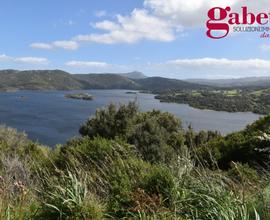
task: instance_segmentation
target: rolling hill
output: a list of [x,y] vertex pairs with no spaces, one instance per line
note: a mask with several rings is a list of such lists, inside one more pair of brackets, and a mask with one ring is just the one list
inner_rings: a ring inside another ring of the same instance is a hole
[[[146,78],[142,73],[135,72],[124,74],[71,74],[67,72],[59,70],[28,70],[24,71],[12,70],[0,70],[0,91],[27,90],[63,90],[98,89],[119,89],[142,90],[146,90],[156,92],[165,91],[175,89],[198,89],[206,86],[199,85],[192,83],[174,79],[170,79],[159,77],[150,77]],[[137,78],[132,80],[131,77]]]
[[145,90],[149,90],[155,92],[174,90],[187,89],[199,89],[206,88],[207,86],[195,84],[195,83],[186,82],[181,80],[164,78],[160,77],[151,77],[143,79],[135,80],[141,87],[141,88]]
[[72,90],[84,88],[84,84],[74,77],[68,73],[60,70],[32,70],[26,71],[6,70],[2,70],[0,73],[0,90],[8,91],[9,90]]
[[128,77],[126,78],[133,79],[142,79],[147,78],[147,76],[140,72],[136,71],[133,72],[121,74],[121,76]]
[[260,87],[265,88],[270,87],[270,77],[248,77],[246,78],[226,79],[189,79],[185,81],[189,82],[204,85],[219,87]]
[[113,74],[73,74],[75,75],[71,75],[85,85],[84,86],[84,88],[91,89],[139,89],[140,85],[128,78],[121,75]]

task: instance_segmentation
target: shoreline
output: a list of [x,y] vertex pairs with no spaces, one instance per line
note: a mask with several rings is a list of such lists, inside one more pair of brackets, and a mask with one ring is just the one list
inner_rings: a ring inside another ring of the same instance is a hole
[[266,115],[270,114],[270,113],[266,114],[259,113],[250,111],[230,111],[220,110],[208,108],[202,108],[193,106],[188,103],[173,101],[165,101],[155,97],[159,94],[148,91],[137,90],[119,89],[93,89],[75,90],[60,90],[53,89],[49,90],[22,90],[6,91],[0,90],[0,94],[7,93],[29,92],[38,92],[38,93],[42,92],[46,93],[51,92],[82,92],[94,90],[101,91],[103,90],[108,91],[113,90],[115,91],[120,90],[128,92],[136,92],[136,94],[149,94],[154,95],[154,99],[158,100],[162,103],[170,103],[187,105],[192,108],[197,110],[210,111],[218,112],[231,113],[251,113],[262,116],[266,116]]

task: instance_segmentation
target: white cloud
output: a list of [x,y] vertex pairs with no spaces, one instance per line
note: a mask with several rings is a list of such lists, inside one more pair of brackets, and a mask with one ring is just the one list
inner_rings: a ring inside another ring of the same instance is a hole
[[241,60],[232,60],[224,58],[220,59],[212,58],[201,58],[199,59],[180,59],[168,61],[165,63],[168,65],[174,65],[178,67],[187,67],[196,68],[200,67],[213,68],[220,68],[220,67],[228,69],[233,68],[241,68],[245,69],[254,68],[259,69],[270,68],[270,60],[255,59]]
[[99,29],[109,31],[117,30],[121,28],[122,27],[114,22],[108,20],[104,20],[104,21],[96,23],[92,25],[93,27]]
[[83,72],[104,73],[104,72],[111,73],[115,72],[117,73],[122,72],[126,72],[134,70],[124,65],[113,64],[101,61],[87,61],[73,60],[65,63],[66,66],[73,69],[71,70],[74,71],[78,72],[79,71]]
[[30,64],[48,64],[49,62],[47,58],[33,57],[17,57],[19,58],[14,58],[12,59],[16,62],[20,62]]
[[[243,0],[187,0],[144,0],[143,8],[139,9],[134,9],[129,16],[117,15],[117,20],[115,21],[105,20],[92,25],[95,28],[106,32],[102,34],[92,33],[88,35],[79,35],[74,38],[75,41],[84,41],[109,44],[122,43],[135,43],[141,40],[147,40],[169,42],[174,40],[177,36],[182,37],[186,36],[183,32],[184,28],[204,27],[207,20],[207,13],[210,8],[217,6],[222,7],[231,6],[233,11],[239,11],[243,5]],[[248,6],[251,11],[260,11],[269,8],[268,0],[260,0],[260,2],[251,1],[245,2],[244,6]],[[180,31],[180,34],[175,34]]]
[[[148,40],[168,42],[173,41],[178,36],[180,37],[187,36],[181,32],[186,28],[204,27],[207,20],[207,13],[210,8],[217,6],[224,7],[230,5],[234,11],[239,11],[243,5],[243,0],[187,0],[144,0],[143,8],[139,9],[134,9],[132,13],[128,16],[117,15],[117,21],[104,20],[93,25],[96,28],[106,32],[102,34],[93,33],[88,35],[79,35],[73,39],[80,41],[85,41],[110,44],[117,43],[134,43],[144,39]],[[262,0],[258,3],[253,1],[245,2],[245,5],[249,7],[253,11],[259,11],[268,7],[268,0]],[[177,35],[177,31],[181,33]]]
[[181,79],[192,78],[211,78],[215,79],[220,78],[236,78],[243,77],[266,76],[270,76],[270,60],[260,59],[255,58],[251,59],[237,59],[218,58],[202,57],[204,58],[190,59],[178,59],[170,60],[158,63],[152,63],[150,62],[143,64],[142,63],[138,64],[133,63],[133,64],[127,66],[118,64],[111,64],[106,62],[98,61],[83,61],[75,60],[64,63],[67,67],[72,68],[72,71],[91,72],[99,73],[110,72],[125,72],[137,70],[143,72],[149,76],[159,76],[164,77]]
[[223,58],[219,59],[215,58],[199,58],[197,59],[181,59],[171,60],[161,63],[151,63],[146,67],[145,71],[149,72],[153,72],[164,76],[165,75],[172,78],[189,78],[193,77],[198,78],[237,78],[241,77],[262,76],[270,76],[270,60],[258,59],[234,60]]
[[31,46],[29,47],[36,49],[50,50],[53,49],[53,46],[49,44],[43,43],[33,43],[29,45]]
[[70,61],[66,63],[67,66],[74,67],[84,68],[85,67],[99,67],[104,68],[102,67],[107,67],[110,65],[104,62],[90,61]]
[[218,6],[220,7],[231,6],[233,11],[239,11],[242,6],[247,6],[252,12],[257,11],[265,10],[270,8],[268,0],[252,1],[247,1],[243,2],[242,0],[218,0],[220,1],[212,0],[144,0],[144,6],[153,12],[157,16],[171,20],[174,24],[189,28],[190,27],[195,27],[205,25],[207,18],[207,13],[210,8]]
[[13,57],[2,54],[1,56],[0,54],[0,62],[5,62],[22,63],[27,64],[42,65],[50,63],[48,62],[50,61],[46,58],[38,57]]
[[[144,6],[152,10],[155,15],[163,18],[168,19],[175,24],[186,27],[192,27],[202,25],[206,22],[207,18],[207,12],[211,7],[216,6],[220,6],[224,5],[224,1],[219,1],[207,0],[151,0],[144,0]],[[239,0],[227,0],[225,5],[230,5]]]
[[12,57],[8,56],[4,54],[0,54],[0,61],[3,62],[12,60]]
[[71,50],[77,50],[79,48],[79,44],[77,42],[73,41],[55,41],[51,43],[34,43],[30,44],[30,48],[31,47],[35,49],[50,50],[60,48],[60,49]]
[[[110,44],[125,43],[129,44],[138,42],[142,40],[147,40],[165,42],[170,42],[174,40],[178,37],[185,37],[186,33],[182,31],[191,28],[204,27],[207,20],[207,12],[212,7],[218,6],[220,7],[231,6],[233,11],[239,12],[242,6],[248,6],[249,10],[253,12],[263,11],[267,12],[270,8],[268,0],[252,1],[245,1],[245,3],[241,0],[170,0],[144,0],[141,8],[136,8],[128,15],[117,15],[115,20],[105,20],[91,24],[97,31],[87,34],[79,34],[70,41],[59,41],[62,42],[73,42],[68,45],[61,43],[61,48],[74,50],[79,48],[79,42],[90,42],[106,44]],[[100,17],[106,16],[107,12],[105,11],[97,11],[95,16]],[[49,44],[54,47],[58,47],[53,43]]]
[[220,78],[236,78],[243,77],[266,76],[270,76],[270,60],[259,59],[255,58],[251,59],[241,59],[237,60],[224,58],[214,58],[202,57],[204,58],[190,59],[178,59],[170,60],[158,63],[153,63],[149,62],[144,64],[132,64],[128,66],[117,64],[111,64],[106,62],[96,61],[70,61],[65,63],[66,67],[72,68],[72,71],[91,72],[99,73],[110,72],[127,72],[137,70],[143,72],[149,76],[159,76],[164,77],[181,79],[194,78],[211,78],[215,79]]
[[79,46],[77,42],[73,41],[56,41],[52,43],[53,47],[59,48],[67,50],[75,50],[79,48]]
[[92,42],[109,44],[120,43],[134,43],[140,40],[145,40],[162,41],[166,42],[174,40],[174,34],[172,28],[170,24],[164,20],[154,16],[150,15],[148,11],[146,10],[135,9],[130,16],[117,15],[117,21],[115,22],[110,21],[106,20],[95,24],[94,27],[98,29],[104,30],[109,32],[103,34],[99,34],[79,35],[74,38],[75,41],[85,41]]

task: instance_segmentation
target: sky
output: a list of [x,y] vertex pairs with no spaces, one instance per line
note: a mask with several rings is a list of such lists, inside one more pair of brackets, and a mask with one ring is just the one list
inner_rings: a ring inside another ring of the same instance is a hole
[[60,69],[73,73],[104,73],[108,72],[119,73],[134,71],[140,71],[149,76],[158,76],[181,79],[192,78],[233,78],[257,76],[270,76],[270,38],[262,39],[258,37],[258,33],[247,33],[231,34],[226,38],[218,40],[209,39],[206,35],[207,12],[211,7],[220,6],[231,6],[237,10],[243,5],[247,5],[251,11],[257,11],[270,12],[270,6],[267,0],[254,1],[246,0],[97,0],[0,0],[0,69]]

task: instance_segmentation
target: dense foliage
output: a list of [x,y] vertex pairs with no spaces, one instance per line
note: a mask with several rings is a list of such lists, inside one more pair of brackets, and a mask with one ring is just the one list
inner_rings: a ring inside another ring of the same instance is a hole
[[207,89],[195,90],[180,90],[165,92],[161,92],[155,97],[165,102],[172,102],[185,103],[190,105],[193,107],[203,109],[208,109],[220,111],[235,112],[252,112],[262,114],[266,114],[270,113],[270,89],[250,89],[252,88],[246,89],[243,88],[239,89],[211,89]]
[[63,146],[58,146],[54,149],[50,149],[28,140],[25,134],[18,133],[12,129],[1,126],[0,131],[0,219],[24,220],[29,219],[45,220],[114,219],[175,219],[184,220],[195,219],[240,220],[259,219],[266,220],[270,218],[269,206],[270,202],[268,170],[268,151],[270,140],[270,116],[261,119],[248,127],[243,131],[223,137],[215,132],[194,132],[191,127],[186,131],[182,130],[181,121],[170,114],[158,111],[140,112],[135,102],[118,106],[111,104],[106,108],[98,110],[95,116],[84,123],[80,129],[82,136],[69,141]]

